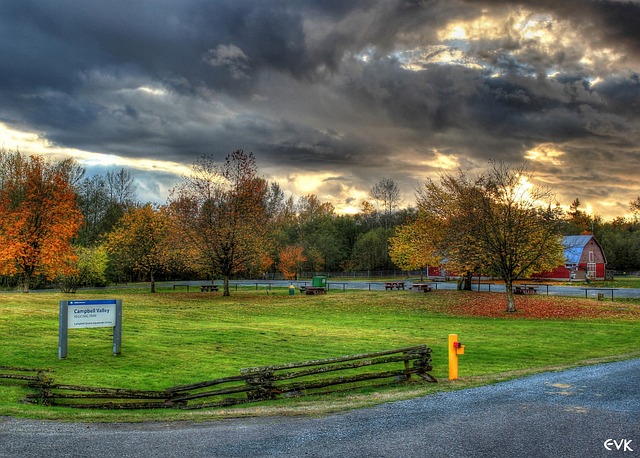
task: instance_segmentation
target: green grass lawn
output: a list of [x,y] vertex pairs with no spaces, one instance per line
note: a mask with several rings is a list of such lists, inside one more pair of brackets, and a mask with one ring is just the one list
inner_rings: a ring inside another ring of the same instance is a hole
[[[40,418],[79,419],[97,421],[155,419],[207,419],[227,415],[289,414],[327,411],[502,380],[521,374],[559,367],[569,367],[599,359],[618,359],[640,355],[640,327],[636,318],[551,320],[516,318],[508,314],[497,318],[453,316],[443,312],[443,308],[474,293],[445,291],[423,294],[404,291],[331,291],[325,296],[288,295],[286,288],[278,289],[271,296],[251,288],[241,289],[227,299],[219,293],[190,293],[165,290],[153,295],[141,290],[111,290],[70,295],[51,293],[23,294],[1,294],[0,299],[0,365],[54,369],[53,376],[58,383],[155,390],[238,374],[241,368],[384,350],[426,343],[433,351],[433,375],[442,383],[420,384],[347,394],[281,400],[250,407],[187,412],[172,410],[129,412],[84,411],[20,404],[26,389],[12,386],[0,380],[0,414]],[[106,298],[123,299],[122,355],[111,356],[111,329],[69,329],[68,356],[64,361],[57,358],[59,300]],[[456,332],[466,347],[465,355],[460,357],[460,381],[447,383],[447,336]],[[624,307],[638,307],[638,303],[625,302]],[[594,307],[604,305],[593,300]]]
[[613,281],[592,282],[597,285],[601,285],[604,287],[632,288],[640,288],[640,277],[634,276],[621,276],[619,277],[615,277]]
[[[631,275],[626,276],[617,276],[612,280],[591,280],[589,284],[592,287],[621,288],[640,288],[640,277]],[[557,282],[558,284],[576,286],[587,285],[583,280],[570,282],[569,281],[563,282]]]

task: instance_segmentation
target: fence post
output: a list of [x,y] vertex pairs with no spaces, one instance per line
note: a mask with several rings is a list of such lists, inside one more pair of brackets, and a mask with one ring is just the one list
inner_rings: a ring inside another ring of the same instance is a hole
[[246,384],[253,389],[247,392],[247,398],[254,401],[257,400],[264,400],[275,399],[276,396],[274,392],[274,375],[273,371],[263,370],[265,371],[258,371],[250,374],[246,380]]
[[406,380],[410,380],[411,378],[410,365],[410,357],[411,359],[410,353],[405,351],[403,354],[404,360],[403,360],[405,372],[404,376]]

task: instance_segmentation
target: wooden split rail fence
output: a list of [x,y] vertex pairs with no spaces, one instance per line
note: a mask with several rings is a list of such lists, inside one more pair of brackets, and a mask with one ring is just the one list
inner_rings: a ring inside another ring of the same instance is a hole
[[30,382],[38,382],[46,380],[48,376],[46,374],[53,371],[46,369],[36,369],[22,368],[7,366],[0,366],[0,379],[6,379],[23,381]]
[[[27,395],[26,401],[46,405],[83,408],[125,409],[175,408],[190,409],[225,406],[312,394],[323,394],[336,391],[354,389],[377,380],[386,383],[410,381],[413,376],[421,380],[437,382],[428,372],[431,371],[431,349],[424,345],[409,347],[372,353],[344,356],[318,360],[242,369],[238,375],[187,385],[176,386],[160,391],[152,391],[55,384],[53,378],[41,372],[33,371],[23,379],[35,392]],[[0,366],[0,378],[3,378],[4,367]],[[6,371],[7,376],[20,370],[14,368],[14,372]]]

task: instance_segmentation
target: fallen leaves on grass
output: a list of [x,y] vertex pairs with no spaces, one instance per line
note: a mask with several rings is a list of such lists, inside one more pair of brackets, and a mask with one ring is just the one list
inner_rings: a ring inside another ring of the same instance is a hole
[[534,319],[595,319],[602,318],[631,319],[636,320],[640,319],[640,307],[632,304],[623,303],[598,301],[591,299],[546,296],[542,295],[521,296],[516,298],[516,312],[506,312],[506,299],[505,294],[477,292],[470,292],[462,294],[458,293],[457,301],[445,301],[438,310],[448,315],[462,316],[523,318]]

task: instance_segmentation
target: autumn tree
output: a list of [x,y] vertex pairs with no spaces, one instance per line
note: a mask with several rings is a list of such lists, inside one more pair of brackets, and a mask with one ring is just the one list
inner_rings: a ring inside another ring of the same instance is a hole
[[477,218],[471,226],[476,234],[480,247],[487,255],[487,267],[490,272],[499,277],[505,282],[508,312],[515,312],[516,308],[512,286],[514,280],[539,272],[548,271],[564,263],[563,248],[558,230],[563,211],[557,206],[553,206],[551,190],[534,185],[534,175],[527,170],[525,165],[511,167],[502,163],[492,162],[489,171],[481,178],[478,199],[474,199],[477,207]]
[[317,195],[313,194],[309,194],[299,198],[296,204],[299,220],[304,224],[312,224],[327,218],[335,217],[335,208],[330,202],[321,202]]
[[282,248],[279,252],[279,260],[277,268],[283,275],[284,279],[295,279],[300,270],[302,265],[307,259],[304,255],[304,248],[300,245],[291,245]]
[[416,219],[405,224],[397,228],[394,235],[389,239],[389,253],[392,261],[399,267],[406,270],[421,270],[431,265],[440,265],[443,259],[443,255],[434,243],[437,239],[432,232],[437,228],[426,224],[425,218],[417,217]]
[[23,291],[28,292],[34,278],[40,275],[50,281],[62,273],[71,273],[75,254],[70,242],[77,233],[82,224],[82,216],[77,206],[74,190],[71,181],[73,177],[70,170],[76,170],[70,162],[48,162],[42,156],[33,155],[28,157],[17,151],[13,152],[2,150],[0,154],[0,273],[6,275],[20,275]]
[[62,273],[56,278],[56,282],[62,292],[76,292],[79,287],[94,286],[107,286],[106,272],[108,263],[108,254],[105,246],[89,247],[80,246],[75,248],[77,256],[77,259],[69,259],[71,269],[66,273]]
[[500,163],[492,162],[488,171],[473,180],[463,171],[457,175],[442,174],[439,183],[429,180],[418,196],[418,204],[425,227],[432,227],[435,235],[428,239],[430,243],[446,256],[448,267],[468,275],[474,271],[481,271],[500,277],[506,284],[507,311],[514,312],[516,308],[512,287],[514,280],[539,272],[550,270],[563,262],[561,241],[558,231],[562,213],[557,206],[552,206],[550,191],[533,185],[533,176],[524,165],[513,167]]
[[171,216],[166,207],[156,208],[149,203],[141,207],[133,207],[128,209],[114,229],[107,237],[106,247],[114,262],[119,263],[145,275],[149,278],[151,285],[151,292],[155,293],[155,279],[157,274],[166,270],[176,257],[176,253],[172,249],[177,238],[177,232]]
[[270,251],[268,246],[269,216],[267,209],[269,184],[257,175],[257,166],[253,154],[238,150],[227,156],[223,165],[219,166],[212,156],[204,155],[194,163],[191,174],[183,177],[182,182],[173,189],[170,198],[171,209],[181,223],[184,239],[197,252],[197,262],[213,276],[219,275],[223,277],[225,297],[230,295],[229,280],[231,276],[246,271],[264,269],[265,254]]
[[445,174],[440,176],[440,182],[436,182],[430,179],[426,182],[424,188],[417,192],[418,216],[414,224],[418,226],[414,231],[421,234],[421,242],[432,251],[431,258],[440,259],[446,259],[447,270],[458,273],[458,289],[471,290],[471,276],[482,269],[485,263],[484,254],[470,225],[476,217],[474,213],[476,209],[474,201],[476,193],[476,183],[470,180],[466,174],[461,172],[457,175]]

